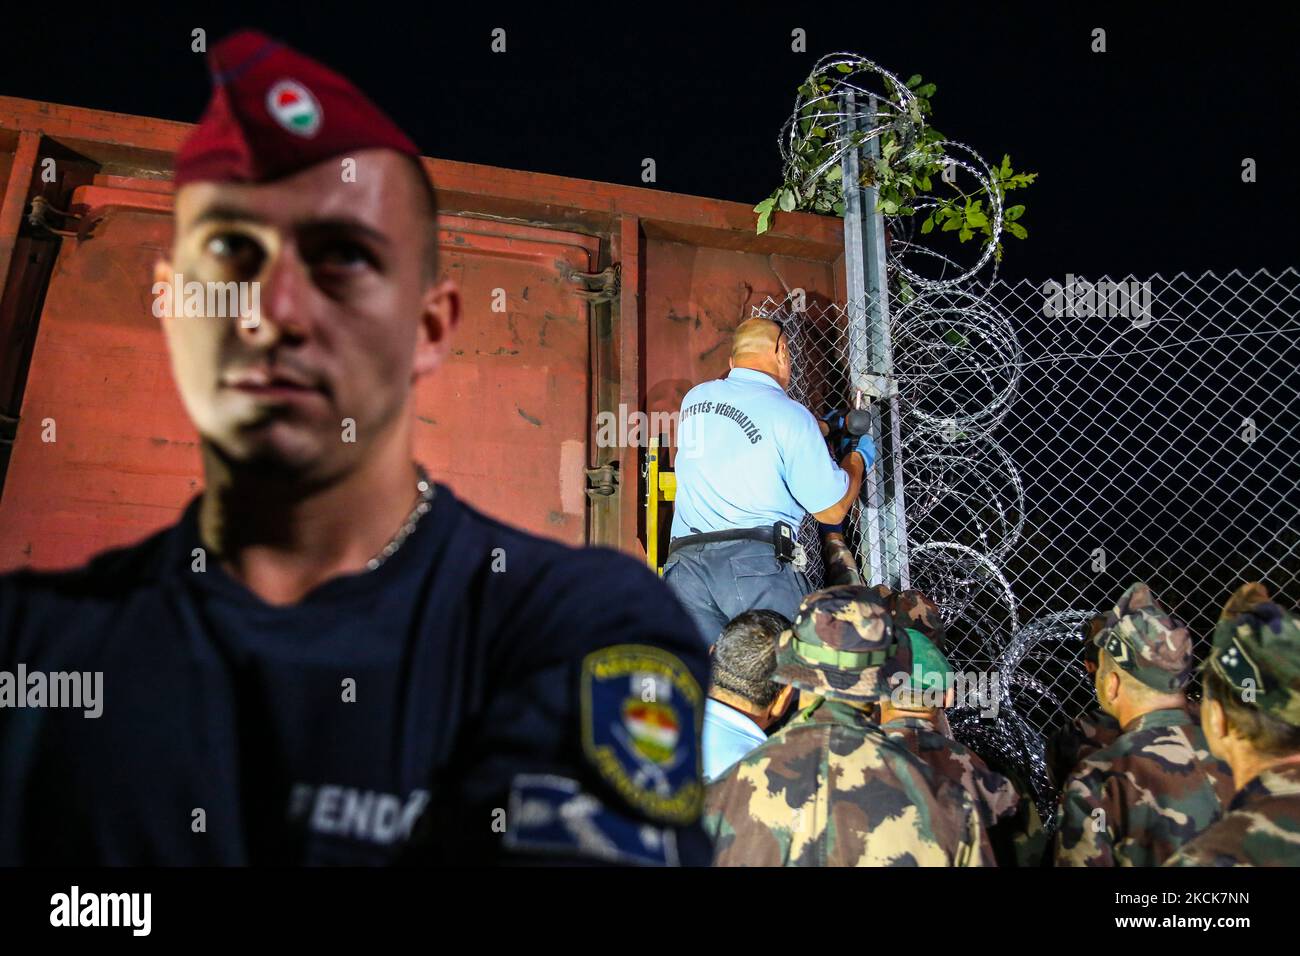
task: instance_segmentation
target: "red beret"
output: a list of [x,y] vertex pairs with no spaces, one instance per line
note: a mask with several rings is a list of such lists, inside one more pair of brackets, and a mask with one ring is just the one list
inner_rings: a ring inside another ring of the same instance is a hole
[[416,158],[420,153],[408,137],[343,76],[257,31],[243,30],[224,39],[208,55],[215,90],[202,119],[176,154],[174,181],[176,188],[193,181],[240,182],[269,182],[325,160],[364,149],[387,148]]

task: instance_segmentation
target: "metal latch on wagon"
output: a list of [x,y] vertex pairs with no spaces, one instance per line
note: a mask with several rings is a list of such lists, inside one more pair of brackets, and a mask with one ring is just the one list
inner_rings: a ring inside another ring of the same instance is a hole
[[613,263],[602,271],[593,273],[580,272],[565,262],[559,262],[559,266],[562,274],[567,281],[584,286],[575,290],[575,294],[591,303],[598,303],[611,301],[618,296],[620,290],[621,272],[621,263]]
[[589,485],[585,493],[592,498],[607,497],[615,494],[618,488],[618,461],[613,461],[597,467],[584,469]]

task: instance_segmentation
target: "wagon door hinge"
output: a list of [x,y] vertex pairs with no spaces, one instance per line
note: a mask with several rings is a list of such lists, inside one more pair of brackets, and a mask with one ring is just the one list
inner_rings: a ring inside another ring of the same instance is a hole
[[594,273],[581,272],[562,262],[560,266],[562,275],[570,282],[583,284],[584,288],[575,289],[575,294],[592,303],[608,302],[617,297],[620,291],[621,263],[613,263],[604,270]]
[[66,237],[78,237],[78,232],[74,229],[55,227],[52,217],[58,217],[64,220],[64,226],[76,225],[82,217],[78,214],[62,211],[49,202],[45,197],[39,195],[32,198],[30,211],[27,217],[29,225],[55,235]]
[[586,494],[592,498],[612,496],[617,490],[618,484],[618,464],[616,461],[607,463],[598,467],[584,469],[590,486],[586,490]]

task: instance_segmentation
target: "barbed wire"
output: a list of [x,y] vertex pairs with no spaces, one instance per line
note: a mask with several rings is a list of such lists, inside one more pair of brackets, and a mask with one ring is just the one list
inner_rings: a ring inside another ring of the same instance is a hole
[[[836,52],[819,58],[801,88],[792,111],[783,124],[777,141],[783,162],[783,182],[792,183],[799,197],[812,196],[820,179],[840,164],[846,152],[894,131],[901,147],[893,163],[902,164],[921,155],[939,165],[954,184],[958,171],[975,181],[975,189],[965,195],[984,197],[993,235],[980,244],[980,252],[974,264],[964,268],[918,243],[904,242],[891,244],[886,254],[891,269],[914,284],[935,290],[956,288],[972,281],[993,261],[992,278],[996,277],[998,265],[995,255],[1003,223],[1002,192],[993,186],[994,174],[981,154],[965,143],[943,139],[929,144],[923,155],[918,138],[927,125],[915,96],[901,78],[859,53]],[[925,276],[905,260],[908,255],[941,258],[945,267],[957,269],[956,276]],[[890,216],[886,220],[893,233],[908,233],[914,216]],[[940,206],[938,198],[922,194],[909,203],[918,212]],[[825,153],[824,159],[804,170],[803,156]],[[850,94],[854,102],[853,114],[844,107]],[[866,129],[856,128],[863,119],[870,124]]]
[[[977,277],[992,260],[994,267],[985,287],[995,281],[1003,217],[1002,197],[986,160],[969,145],[943,142],[941,163],[954,178],[958,170],[972,179],[986,200],[991,233],[972,266],[963,268],[950,257],[917,241],[907,217],[889,217],[890,234],[899,236],[886,249],[889,302],[855,311],[864,316],[889,307],[893,383],[913,451],[882,449],[903,456],[910,581],[937,602],[949,632],[963,636],[952,648],[954,667],[992,668],[1005,663],[1020,627],[1015,593],[1000,565],[1019,543],[1025,516],[1024,488],[1014,462],[994,438],[1014,400],[1025,360],[1011,322],[982,298]],[[779,135],[785,182],[796,182],[799,195],[813,195],[817,181],[850,150],[893,130],[906,160],[925,124],[912,93],[900,78],[864,56],[836,52],[817,61]],[[798,322],[791,333],[792,396],[805,403],[852,404],[850,377],[830,370],[863,348],[816,349]],[[1009,692],[999,707],[1001,729],[978,728],[985,717],[961,718],[953,728],[1019,766],[1038,788],[1046,785],[1041,738],[1017,715]],[[820,323],[824,331],[860,347],[870,342],[865,329],[852,326],[841,310]],[[781,304],[767,298],[753,313],[772,317],[790,310],[790,296]],[[809,554],[818,554],[815,531],[807,521],[799,533]],[[799,159],[811,149],[828,150],[817,166],[805,171]],[[851,102],[862,112],[872,102],[865,134],[845,106]],[[911,205],[918,216],[940,204],[938,199],[920,196]],[[862,507],[859,502],[852,519],[859,528]],[[910,293],[905,302],[897,296],[903,288]],[[1015,687],[1033,687],[1032,681],[1022,680]]]
[[[1079,583],[1078,559],[1066,553],[1077,541],[1099,538],[1094,525],[1123,526],[1118,535],[1146,534],[1146,547],[1164,554],[1171,582],[1186,576],[1195,542],[1212,541],[1224,579],[1251,567],[1272,568],[1282,585],[1300,581],[1300,544],[1293,495],[1300,429],[1293,370],[1300,359],[1300,273],[1296,269],[1148,278],[1143,313],[1114,315],[1110,287],[1100,315],[1088,295],[1114,280],[1067,277],[1068,309],[1046,309],[1048,284],[1031,287],[998,279],[995,250],[1004,227],[1000,197],[989,193],[992,171],[979,155],[963,144],[943,143],[955,167],[987,194],[993,234],[971,267],[928,245],[910,217],[887,217],[887,302],[806,305],[800,289],[754,306],[752,314],[776,318],[787,328],[793,373],[788,393],[816,413],[853,403],[856,373],[883,368],[882,356],[867,355],[870,370],[850,369],[850,353],[865,356],[876,339],[850,317],[887,313],[893,363],[884,387],[897,401],[900,443],[883,434],[881,475],[900,462],[910,582],[940,605],[954,670],[999,675],[1001,692],[996,720],[969,708],[949,712],[955,736],[997,765],[1015,768],[1031,785],[1049,828],[1054,795],[1045,762],[1047,737],[1093,705],[1092,683],[1081,662],[1082,626],[1112,595]],[[866,118],[868,140],[893,130],[904,144],[919,132],[911,95],[897,77],[862,56],[840,53],[819,60],[811,77],[848,69],[815,96],[800,96],[779,137],[787,180],[802,170],[794,160],[810,133],[799,125],[810,116],[826,131],[828,154],[802,187],[855,146],[843,94],[852,91],[859,109],[874,95],[877,106]],[[1192,454],[1222,445],[1189,433],[1197,415],[1222,414],[1235,401],[1245,408],[1268,402],[1274,421],[1273,459],[1238,496],[1220,488],[1213,500],[1190,491],[1212,481]],[[810,518],[800,530],[814,584],[822,581],[816,525]],[[1216,613],[1205,582],[1178,584],[1207,621]],[[845,525],[851,543],[860,553],[869,516],[860,502]],[[1166,535],[1171,494],[1185,494],[1188,514],[1174,519],[1177,537]],[[1143,436],[1175,421],[1168,448],[1151,450]],[[1135,509],[1150,501],[1151,515],[1117,511],[1120,501],[1144,485]],[[1154,572],[1151,550],[1135,559],[1144,577]],[[1247,387],[1233,377],[1248,366],[1261,383]],[[1133,470],[1111,456],[1128,440]],[[1167,491],[1165,474],[1187,483],[1182,491]],[[921,197],[912,207],[923,217],[935,202]],[[1226,535],[1194,531],[1219,522]],[[1107,405],[1116,389],[1126,390],[1124,402]],[[1223,500],[1224,516],[1208,506]],[[1107,342],[1084,342],[1111,333]]]
[[[1300,324],[1264,331],[1250,331],[1198,337],[1158,346],[1121,352],[1104,351],[1096,352],[1058,353],[1036,358],[998,364],[981,363],[977,365],[948,367],[943,374],[958,372],[978,373],[996,371],[1000,372],[1023,371],[1031,368],[1073,362],[1094,361],[1107,358],[1123,359],[1136,356],[1151,355],[1195,345],[1210,345],[1247,338],[1272,336],[1289,332],[1300,332]],[[896,372],[891,377],[900,381],[909,380],[922,384],[926,384],[941,374],[926,371],[910,372]]]

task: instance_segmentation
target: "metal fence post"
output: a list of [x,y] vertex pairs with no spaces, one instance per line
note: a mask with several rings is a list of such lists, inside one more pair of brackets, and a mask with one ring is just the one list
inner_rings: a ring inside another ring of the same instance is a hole
[[868,97],[865,113],[860,110],[852,89],[843,94],[846,133],[851,140],[841,159],[843,191],[849,374],[855,406],[870,402],[871,437],[880,455],[876,465],[868,471],[863,483],[864,499],[860,508],[859,560],[871,583],[884,582],[896,588],[909,587],[909,576],[898,398],[894,382],[889,323],[890,313],[883,216],[877,211],[878,189],[860,184],[863,165],[873,163],[880,155],[879,136],[869,136],[859,147],[852,144],[853,133],[870,131],[878,114],[877,98]]

